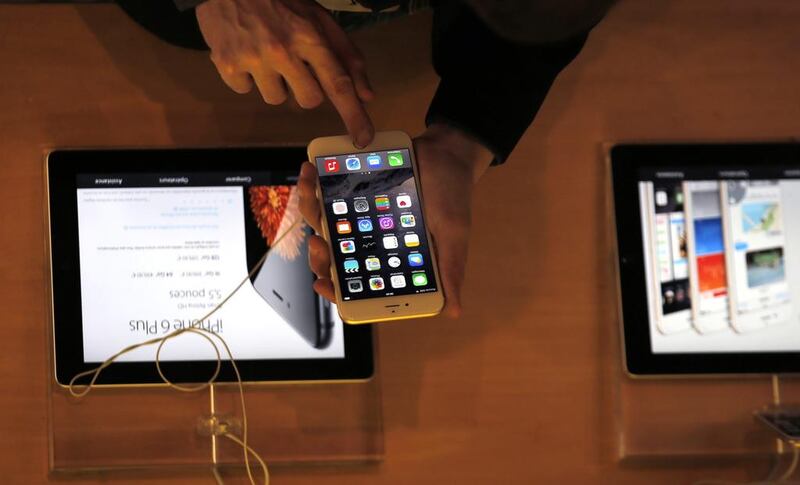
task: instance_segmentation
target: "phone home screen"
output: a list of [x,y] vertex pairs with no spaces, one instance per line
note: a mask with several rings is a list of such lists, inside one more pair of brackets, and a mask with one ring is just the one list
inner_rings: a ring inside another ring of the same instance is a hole
[[409,151],[405,149],[321,157],[316,159],[325,211],[342,297],[345,301],[387,296],[409,295],[437,291],[431,256],[431,247],[427,239]]

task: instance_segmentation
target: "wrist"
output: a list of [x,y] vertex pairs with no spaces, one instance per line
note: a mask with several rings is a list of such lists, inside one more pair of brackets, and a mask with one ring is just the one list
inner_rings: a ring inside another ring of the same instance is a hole
[[446,152],[452,162],[462,165],[463,169],[468,170],[472,175],[473,183],[476,183],[489,167],[494,157],[493,153],[481,143],[455,127],[441,123],[431,123],[420,137],[433,143],[440,149]]

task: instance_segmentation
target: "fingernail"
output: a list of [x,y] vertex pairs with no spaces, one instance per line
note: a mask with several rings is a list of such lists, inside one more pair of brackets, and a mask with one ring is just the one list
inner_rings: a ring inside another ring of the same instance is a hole
[[371,130],[366,129],[360,132],[357,136],[356,142],[355,143],[356,147],[360,149],[366,147],[370,142],[372,137]]

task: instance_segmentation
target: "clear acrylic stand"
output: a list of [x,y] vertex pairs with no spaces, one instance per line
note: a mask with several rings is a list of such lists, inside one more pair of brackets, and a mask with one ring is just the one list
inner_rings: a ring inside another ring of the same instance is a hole
[[[76,399],[50,379],[49,411],[50,471],[57,474],[112,470],[205,469],[215,466],[243,466],[243,452],[240,446],[215,434],[217,428],[226,426],[240,436],[241,418],[238,387],[234,384],[215,384],[212,388],[194,393],[179,392],[164,386],[152,387],[97,388],[83,398]],[[248,444],[271,465],[289,463],[367,462],[379,460],[383,457],[383,435],[379,381],[377,376],[368,382],[319,384],[245,384],[248,424]]]
[[[618,447],[618,459],[627,461],[646,460],[651,461],[699,458],[740,458],[744,456],[765,456],[784,451],[776,442],[775,435],[754,419],[754,412],[776,402],[770,376],[750,377],[635,379],[622,375],[617,381],[615,396],[615,423]],[[781,388],[784,402],[800,402],[800,383],[797,379],[781,377]]]

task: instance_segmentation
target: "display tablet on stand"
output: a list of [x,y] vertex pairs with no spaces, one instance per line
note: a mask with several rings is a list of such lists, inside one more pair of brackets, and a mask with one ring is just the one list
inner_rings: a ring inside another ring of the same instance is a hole
[[626,368],[629,373],[637,376],[795,373],[800,371],[800,145],[792,143],[766,143],[758,144],[727,144],[619,145],[610,150]]
[[[623,365],[627,375],[615,378],[616,426],[621,459],[658,459],[728,457],[739,460],[746,456],[775,454],[775,437],[756,422],[752,412],[776,401],[776,375],[800,372],[800,144],[778,143],[727,143],[619,144],[609,150],[613,205],[613,231],[616,239],[622,325]],[[800,390],[795,379],[780,379],[784,401],[796,401]]]
[[[295,185],[301,164],[305,159],[304,147],[208,149],[67,150],[50,152],[46,162],[51,273],[54,371],[58,383],[65,386],[76,373],[91,369],[126,346],[165,335],[177,329],[196,326],[216,333],[225,339],[246,382],[364,380],[373,374],[372,338],[369,326],[353,327],[341,323],[334,306],[313,293],[314,277],[308,267],[308,241],[311,231],[300,216]],[[216,367],[216,354],[212,346],[197,334],[186,334],[165,344],[160,355],[163,372],[174,382],[206,382]],[[154,363],[157,346],[148,346],[123,355],[100,374],[99,385],[162,384]],[[210,318],[199,320],[242,282],[267,249],[271,250],[263,266]],[[235,381],[231,366],[224,361],[218,383]]]

